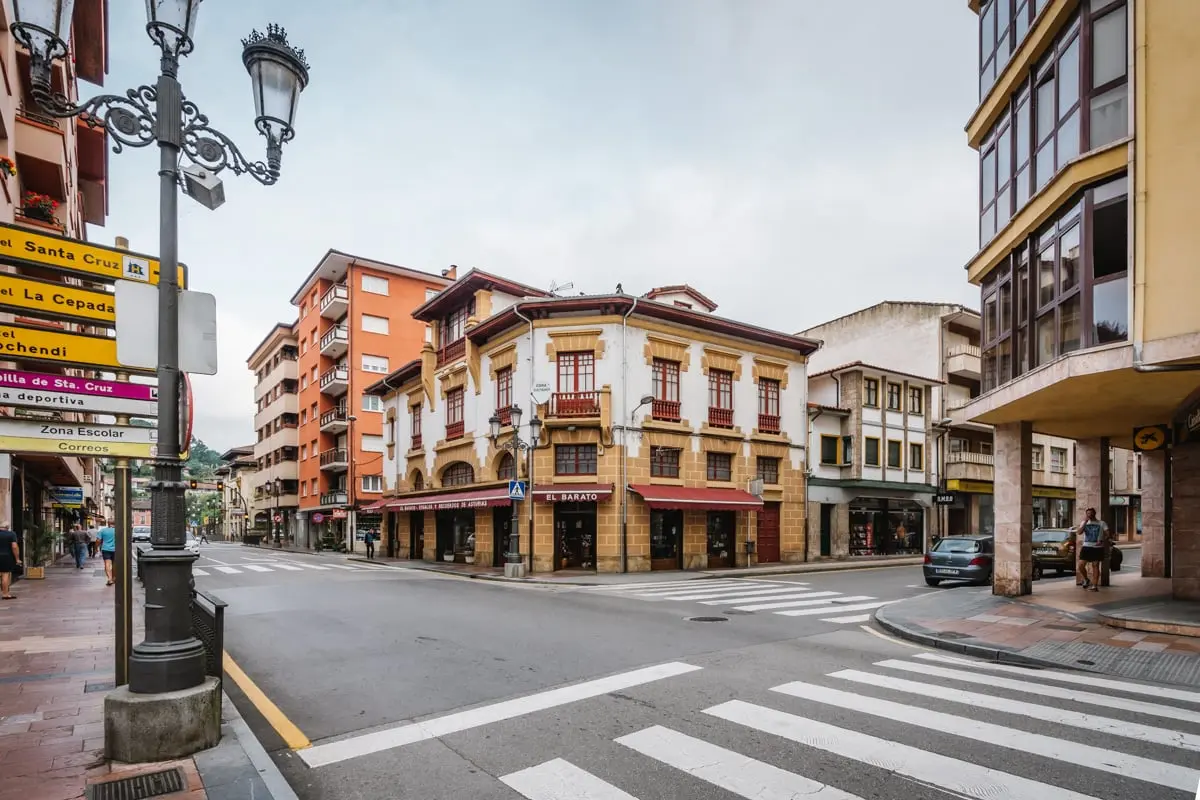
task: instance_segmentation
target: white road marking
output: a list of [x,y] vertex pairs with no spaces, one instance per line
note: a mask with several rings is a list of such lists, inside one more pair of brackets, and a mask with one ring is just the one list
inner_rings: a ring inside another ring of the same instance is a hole
[[959,797],[998,800],[1094,800],[1095,798],[932,752],[753,704],[735,700],[707,709],[703,713],[757,730],[942,788]]
[[529,800],[638,800],[635,797],[562,759],[555,759],[545,763],[501,777],[501,781]]
[[218,566],[214,568],[221,572],[228,574],[240,574],[241,570],[237,568],[230,566]]
[[699,586],[707,584],[714,584],[718,582],[701,579],[684,580],[638,583],[629,583],[586,587],[583,591],[594,592],[612,592],[635,591],[641,589],[663,588],[686,585]]
[[832,598],[841,595],[835,591],[818,591],[806,589],[802,589],[798,591],[789,591],[782,593],[775,591],[765,596],[750,596],[744,595],[737,597],[714,601],[703,601],[703,605],[723,605],[735,607],[740,603],[766,604],[792,600],[809,599],[821,597],[831,598],[826,602],[832,602]]
[[366,567],[361,567],[349,565],[339,564],[329,564],[325,566],[337,569],[349,570],[353,570],[366,569]]
[[751,597],[761,595],[782,594],[795,591],[805,591],[804,586],[798,586],[791,589],[777,585],[770,588],[757,588],[749,590],[741,587],[735,587],[697,593],[682,593],[665,595],[666,599],[698,601],[717,598],[740,597]]
[[860,615],[853,615],[841,617],[828,618],[824,618],[820,621],[829,622],[840,624],[849,624],[869,622],[871,618],[871,614],[862,614]]
[[703,586],[696,585],[685,589],[681,587],[661,588],[643,591],[634,591],[630,593],[642,597],[661,597],[669,595],[716,591],[737,591],[758,588],[766,588],[751,581],[709,581]]
[[320,565],[305,563],[298,564],[308,569],[319,570],[326,570],[330,568],[324,565]]
[[969,706],[988,709],[1102,733],[1196,751],[1200,751],[1200,735],[1166,729],[1094,715],[1082,712],[1004,698],[956,689],[941,685],[936,686],[909,680],[848,669],[831,673],[832,677],[876,687]]
[[508,700],[415,723],[398,726],[315,746],[297,753],[310,767],[317,767],[462,731],[630,688],[651,682],[694,672],[702,668],[679,662],[669,662]]
[[200,568],[193,567],[192,571],[193,575],[206,576],[210,574],[204,570]]
[[302,571],[301,567],[290,564],[281,563],[277,563],[273,565],[278,569],[288,571]]
[[[806,608],[802,609],[787,610],[775,612],[780,615],[793,617],[800,616],[808,616],[829,613],[830,608]],[[890,601],[880,601],[852,604],[843,606],[841,610],[850,611],[854,611],[871,610],[898,601],[892,600]]]
[[1085,765],[1093,769],[1176,789],[1189,790],[1198,777],[1196,771],[1172,764],[977,720],[802,682],[794,682],[771,688],[776,692],[803,699],[882,718],[1024,753],[1062,761],[1074,766]]
[[1017,674],[1049,681],[1069,683],[1077,685],[1084,683],[1090,687],[1103,688],[1133,694],[1172,699],[1191,703],[1200,704],[1200,692],[1196,692],[1159,686],[1154,686],[1110,679],[1089,673],[1072,673],[1049,670],[1041,670],[990,662],[976,661],[933,653],[925,653],[915,657],[926,660],[1013,674]]
[[754,800],[793,800],[801,797],[818,796],[824,800],[862,800],[862,798],[729,750],[660,726],[655,726],[614,740],[648,757],[678,769],[743,798]]
[[[918,663],[895,660],[878,661],[875,666],[907,671],[924,675],[1012,690],[1018,692],[1089,704],[1200,724],[1200,712],[1096,693],[994,676],[938,667],[928,663]],[[1091,675],[1079,674],[1075,683],[1090,687],[1084,680],[1090,680]]]
[[738,610],[751,611],[768,610],[823,605],[828,609],[834,598],[842,598],[853,601],[875,599],[867,596],[854,596],[846,597],[838,592],[830,591],[806,593],[797,597],[820,598],[816,599],[795,600],[787,601],[774,601],[766,603],[759,603],[734,607]]
[[256,572],[271,572],[273,568],[256,564],[245,564],[244,568]]
[[866,625],[861,625],[859,629],[865,632],[890,643],[913,649],[926,650],[923,646],[919,645],[885,634]]

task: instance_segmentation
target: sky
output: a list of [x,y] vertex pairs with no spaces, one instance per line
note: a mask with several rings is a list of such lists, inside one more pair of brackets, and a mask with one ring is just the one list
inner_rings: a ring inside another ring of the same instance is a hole
[[[328,248],[433,272],[476,267],[540,287],[571,281],[580,292],[643,292],[657,285],[688,282],[720,304],[720,315],[793,332],[886,299],[978,303],[978,289],[968,286],[963,266],[977,248],[976,159],[962,131],[975,105],[976,19],[963,2],[868,0],[349,0],[336,4],[297,0],[207,0],[200,8],[195,49],[180,69],[185,94],[253,160],[264,157],[264,140],[254,132],[250,82],[241,61],[241,37],[269,22],[281,23],[311,63],[311,81],[300,100],[295,139],[284,148],[281,180],[273,187],[224,173],[226,203],[214,212],[181,197],[180,258],[189,265],[191,288],[217,296],[219,374],[194,377],[196,435],[218,450],[253,442],[253,379],[245,360],[274,323],[296,318],[290,296]],[[110,212],[105,227],[90,227],[89,238],[103,244],[125,235],[135,251],[157,253],[157,154],[150,148],[110,156]],[[156,80],[158,52],[146,36],[143,2],[111,0],[107,91],[117,92]]]

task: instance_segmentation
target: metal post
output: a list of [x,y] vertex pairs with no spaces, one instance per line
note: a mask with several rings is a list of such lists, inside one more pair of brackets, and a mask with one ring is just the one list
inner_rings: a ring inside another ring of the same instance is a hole
[[[509,550],[506,560],[511,564],[522,564],[519,543],[519,501],[511,500],[512,514],[509,539]],[[520,452],[518,436],[514,430],[513,438],[506,448],[511,452],[515,472],[519,481],[519,473],[517,469],[518,459]],[[532,492],[532,485],[530,484],[528,492]]]
[[161,62],[162,72],[157,80],[155,133],[160,153],[160,253],[158,343],[158,451],[151,488],[151,549],[144,557],[145,597],[145,640],[134,647],[130,661],[129,691],[141,694],[163,693],[199,686],[205,680],[205,652],[202,643],[192,634],[191,603],[192,565],[196,557],[186,550],[186,509],[180,457],[180,373],[178,365],[178,165],[183,132],[181,87],[176,77],[178,58],[164,55]]
[[[115,607],[115,685],[120,686],[129,684],[129,663],[132,645],[132,582],[133,578],[131,566],[132,551],[131,532],[131,474],[129,460],[125,458],[117,458],[114,467],[114,499],[116,551],[114,555],[113,571],[116,588]],[[118,424],[128,424],[127,418],[123,423],[119,417]]]
[[[348,431],[346,451],[348,464],[346,487],[347,499],[347,515],[346,519],[347,531],[347,552],[353,553],[356,545],[356,527],[357,521],[355,504],[354,481],[354,469],[355,449],[354,429],[357,416],[351,413],[347,410]],[[348,405],[350,394],[348,391],[347,401]]]

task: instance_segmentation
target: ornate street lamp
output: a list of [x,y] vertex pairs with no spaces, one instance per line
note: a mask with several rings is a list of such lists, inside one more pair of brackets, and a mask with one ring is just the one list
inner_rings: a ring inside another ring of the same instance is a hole
[[[510,439],[502,445],[498,444],[502,422],[498,414],[489,418],[489,433],[493,445],[507,451],[512,454],[515,476],[518,456],[536,448],[540,438],[542,422],[536,415],[531,418],[529,425],[530,437],[528,443],[520,438],[520,428],[522,409],[514,404],[509,410],[509,417],[513,431]],[[509,538],[509,547],[506,557],[505,577],[524,577],[524,566],[519,547],[519,512],[518,502],[512,500],[512,515]],[[527,493],[526,500],[532,503],[532,498]],[[532,493],[532,486],[527,490]]]
[[303,51],[290,45],[283,27],[269,25],[265,34],[254,30],[243,42],[243,60],[251,78],[258,131],[266,138],[266,161],[249,161],[226,135],[212,128],[206,115],[184,97],[177,75],[181,58],[191,52],[200,0],[147,0],[147,33],[161,52],[160,73],[154,86],[144,85],[120,95],[103,94],[77,104],[52,88],[52,64],[67,55],[75,0],[14,0],[13,37],[30,52],[32,95],[45,114],[56,117],[79,117],[93,128],[103,128],[113,139],[113,151],[156,144],[160,152],[160,248],[158,359],[158,447],[152,491],[152,549],[142,556],[146,594],[145,641],[134,647],[130,660],[129,691],[136,694],[156,694],[199,687],[205,680],[205,652],[193,634],[189,612],[192,557],[185,549],[186,519],[180,450],[179,412],[181,376],[178,365],[178,202],[181,154],[214,175],[227,168],[236,174],[247,173],[267,186],[278,181],[282,145],[293,138],[297,100],[308,81],[308,66]]

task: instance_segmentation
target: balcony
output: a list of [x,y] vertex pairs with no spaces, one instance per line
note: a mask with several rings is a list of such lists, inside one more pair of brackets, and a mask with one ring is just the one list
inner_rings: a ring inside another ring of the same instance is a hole
[[273,422],[283,414],[298,415],[298,394],[285,392],[265,406],[254,416],[254,429],[258,430]]
[[323,506],[340,505],[346,505],[348,502],[348,494],[344,491],[333,491],[335,492],[324,493],[319,496],[319,504]]
[[600,416],[600,393],[595,391],[587,392],[559,392],[552,395],[549,410],[549,416],[560,418],[573,418],[596,417]]
[[508,406],[496,409],[495,415],[499,420],[501,426],[507,426],[511,424],[511,406]]
[[337,358],[345,354],[348,349],[348,328],[342,324],[329,329],[320,339],[320,352],[322,356]]
[[758,416],[758,428],[761,433],[774,434],[778,435],[781,431],[781,420],[779,415],[760,414]]
[[320,302],[319,312],[321,317],[334,320],[340,319],[348,312],[349,298],[349,290],[346,284],[334,284],[324,294]]
[[979,481],[991,482],[994,478],[993,454],[970,452],[952,452],[946,454],[946,478],[952,480]]
[[679,422],[681,419],[681,403],[677,401],[663,400],[655,399],[652,404],[651,409],[651,419],[670,422]]
[[465,434],[465,427],[464,422],[460,420],[461,421],[446,424],[446,438],[448,441],[462,438]]
[[348,470],[349,458],[348,450],[335,448],[321,452],[319,459],[321,470],[340,471]]
[[66,203],[71,166],[67,151],[65,134],[57,121],[38,112],[23,103],[16,112],[17,129],[15,152],[18,172],[25,189],[50,196],[62,203]]
[[422,434],[418,433],[412,435],[412,442],[411,449],[415,451],[423,449],[423,439]]
[[339,396],[343,395],[348,391],[349,373],[348,367],[344,365],[340,365],[332,368],[321,375],[320,382],[320,392],[333,396]]
[[465,358],[466,342],[463,338],[449,344],[437,351],[437,359],[436,366],[439,368],[448,364],[452,364]]
[[255,386],[255,401],[259,400],[276,386],[281,380],[288,380],[297,381],[299,376],[298,361],[294,358],[285,358],[280,358],[280,362],[263,375],[263,379]]
[[325,412],[320,416],[319,423],[320,431],[324,433],[339,433],[347,429],[348,425],[348,419],[347,408],[344,406],[340,406]]
[[958,377],[973,380],[981,380],[981,352],[980,347],[972,345],[955,345],[949,349],[947,356],[947,373]]
[[708,425],[711,427],[724,428],[733,428],[733,409],[710,407],[708,413]]

